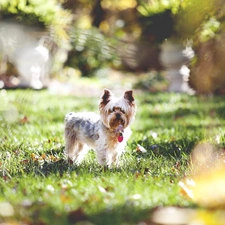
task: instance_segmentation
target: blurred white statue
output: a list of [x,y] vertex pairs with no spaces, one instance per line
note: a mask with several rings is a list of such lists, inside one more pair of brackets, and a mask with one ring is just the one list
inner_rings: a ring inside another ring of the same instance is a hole
[[4,57],[15,66],[19,74],[19,80],[18,87],[30,87],[36,89],[40,89],[47,85],[47,83],[50,67],[50,53],[48,49],[44,45],[43,38],[39,39],[34,38],[31,34],[33,30],[24,26],[13,23],[8,23],[0,22],[0,53],[3,59]]

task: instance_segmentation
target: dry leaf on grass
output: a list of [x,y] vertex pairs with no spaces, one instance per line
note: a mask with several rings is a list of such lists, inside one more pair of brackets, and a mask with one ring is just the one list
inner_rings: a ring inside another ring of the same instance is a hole
[[199,144],[193,151],[191,155],[192,165],[191,171],[191,176],[179,182],[182,192],[189,197],[196,203],[202,206],[209,208],[225,208],[225,193],[224,189],[225,185],[225,168],[224,157],[220,150],[215,150],[211,144]]

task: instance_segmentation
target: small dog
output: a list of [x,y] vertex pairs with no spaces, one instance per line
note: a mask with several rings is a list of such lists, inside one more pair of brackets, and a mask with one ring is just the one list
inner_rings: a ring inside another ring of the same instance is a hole
[[127,91],[119,98],[115,98],[110,90],[104,89],[104,92],[100,99],[99,106],[100,115],[90,112],[78,113],[70,112],[65,117],[65,153],[69,159],[73,160],[76,164],[80,164],[82,161],[89,148],[93,148],[96,152],[96,156],[99,164],[103,166],[106,165],[110,167],[114,165],[118,166],[120,157],[126,145],[127,141],[131,134],[130,125],[134,119],[136,111],[136,106],[132,90]]

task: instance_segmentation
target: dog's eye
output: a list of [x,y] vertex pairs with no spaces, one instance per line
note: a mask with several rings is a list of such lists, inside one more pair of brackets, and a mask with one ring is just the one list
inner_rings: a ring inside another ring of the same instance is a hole
[[122,109],[119,110],[124,114],[125,114],[125,111]]
[[109,109],[108,112],[111,113],[114,111],[113,109]]

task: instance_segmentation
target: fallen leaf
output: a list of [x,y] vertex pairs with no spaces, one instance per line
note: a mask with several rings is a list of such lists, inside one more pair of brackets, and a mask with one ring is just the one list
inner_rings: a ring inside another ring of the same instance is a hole
[[37,161],[39,157],[40,156],[38,156],[33,153],[32,152],[31,157],[34,161]]
[[151,219],[154,224],[172,224],[170,225],[188,224],[191,220],[192,216],[194,212],[194,210],[190,209],[177,207],[169,206],[167,207],[158,207],[155,209],[154,210]]
[[143,153],[146,153],[147,151],[144,147],[139,144],[137,144],[136,150]]
[[106,193],[107,192],[106,189],[99,185],[98,188],[99,189],[101,193]]
[[139,171],[135,171],[134,174],[136,179],[140,177],[142,177],[142,173]]
[[141,199],[141,195],[139,194],[135,194],[131,196],[130,195],[130,199],[134,200],[138,200]]
[[196,185],[194,181],[191,179],[186,179],[185,182],[181,181],[178,183],[181,188],[182,188],[181,191],[182,194],[192,199],[194,199],[193,190],[192,190],[195,185]]
[[66,203],[71,201],[71,198],[70,197],[65,195],[66,194],[61,194],[60,198],[63,203]]
[[5,217],[10,217],[14,215],[14,209],[12,205],[10,203],[6,202],[1,202],[0,205],[0,216]]
[[69,212],[68,217],[69,222],[70,222],[74,224],[79,221],[83,221],[88,219],[87,215],[85,214],[82,208],[77,208],[79,209]]
[[196,203],[202,206],[209,208],[225,208],[225,194],[224,190],[225,184],[225,164],[223,158],[217,149],[216,151],[212,145],[204,143],[205,144],[198,145],[193,151],[191,155],[192,161],[192,166],[191,170],[192,172],[188,178],[186,178],[179,182],[181,189],[181,193],[182,193],[190,198]]
[[26,116],[25,115],[22,119],[21,118],[19,122],[22,124],[28,123],[29,121],[28,117]]
[[27,159],[25,159],[19,162],[22,164],[28,164],[29,162],[29,160]]
[[43,153],[41,156],[42,159],[45,159],[46,158],[46,154]]

